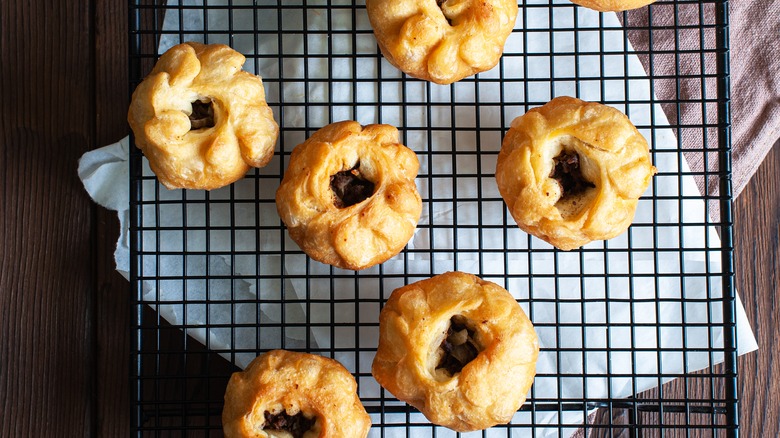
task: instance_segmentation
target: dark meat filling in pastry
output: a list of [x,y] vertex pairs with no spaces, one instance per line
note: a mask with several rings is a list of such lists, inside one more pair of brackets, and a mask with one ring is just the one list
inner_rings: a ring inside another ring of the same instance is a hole
[[206,128],[211,128],[215,126],[214,111],[212,101],[207,99],[208,100],[197,100],[192,103],[192,113],[188,116],[191,124],[191,130],[196,130]]
[[451,376],[459,373],[470,362],[476,358],[479,353],[480,349],[474,338],[476,331],[468,325],[468,321],[463,315],[455,315],[450,320],[450,324],[445,337],[441,344],[440,348],[444,353],[436,369],[443,369]]
[[359,161],[352,169],[339,172],[331,177],[330,186],[335,195],[334,205],[339,208],[345,208],[359,203],[368,198],[373,194],[375,186],[372,182],[361,178],[359,170],[360,164]]
[[554,160],[555,165],[550,175],[550,177],[556,180],[561,186],[563,197],[574,196],[584,193],[588,189],[596,186],[584,178],[580,166],[580,158],[577,153],[569,151],[562,151]]
[[300,412],[291,416],[284,411],[274,414],[264,411],[265,422],[263,428],[264,430],[279,431],[285,431],[292,435],[293,438],[303,438],[304,434],[312,428],[316,421],[314,418],[308,418]]

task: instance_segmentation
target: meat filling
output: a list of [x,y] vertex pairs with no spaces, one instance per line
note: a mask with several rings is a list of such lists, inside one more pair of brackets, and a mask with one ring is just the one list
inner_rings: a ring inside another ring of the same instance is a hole
[[579,162],[580,158],[578,154],[568,151],[562,151],[554,160],[555,165],[550,177],[556,180],[560,185],[562,189],[562,197],[581,194],[590,188],[595,188],[594,184],[586,180],[582,174]]
[[339,208],[345,208],[356,204],[368,198],[373,194],[375,186],[372,182],[361,178],[359,169],[360,163],[358,162],[352,169],[339,172],[332,176],[331,175],[330,186],[335,195],[334,205]]
[[275,414],[265,411],[264,414],[265,422],[263,428],[264,430],[279,431],[284,431],[290,433],[293,438],[302,438],[304,434],[312,428],[316,422],[316,418],[307,418],[300,412],[292,416],[288,415],[285,411]]
[[212,101],[208,100],[205,101],[197,100],[192,103],[192,111],[189,117],[191,125],[191,130],[195,130],[214,127],[215,125],[214,113]]
[[450,320],[450,324],[446,335],[439,348],[445,352],[436,368],[436,370],[443,369],[451,376],[461,372],[466,365],[476,358],[479,353],[480,349],[474,338],[476,331],[467,324],[468,320],[463,315],[455,315]]

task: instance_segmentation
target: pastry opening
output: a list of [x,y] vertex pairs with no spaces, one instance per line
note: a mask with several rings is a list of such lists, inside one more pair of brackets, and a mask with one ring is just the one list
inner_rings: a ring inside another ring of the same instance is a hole
[[559,202],[584,193],[589,189],[595,188],[595,184],[587,180],[582,173],[580,166],[580,156],[575,152],[564,149],[558,156],[553,159],[554,163],[554,167],[549,176],[556,180],[561,187],[562,194]]
[[436,0],[437,6],[441,9],[442,13],[450,26],[454,25],[452,20],[447,14],[444,10],[444,4],[445,4],[447,0]]
[[188,115],[191,125],[190,130],[195,130],[211,128],[215,126],[215,121],[213,103],[209,98],[202,98],[192,102],[192,112]]
[[335,195],[334,203],[337,208],[345,208],[361,202],[373,195],[375,187],[374,183],[363,178],[360,171],[360,161],[353,168],[348,170],[339,172],[331,176],[330,182],[330,186]]
[[461,315],[455,315],[450,318],[450,323],[445,336],[439,348],[443,353],[436,370],[443,369],[450,377],[462,371],[463,368],[477,357],[481,349],[475,338],[476,331],[465,316]]
[[312,429],[316,422],[316,418],[308,418],[301,412],[291,416],[285,410],[275,414],[265,410],[264,415],[265,423],[264,421],[263,430],[281,432],[285,432],[289,434],[294,438],[303,438],[304,434]]

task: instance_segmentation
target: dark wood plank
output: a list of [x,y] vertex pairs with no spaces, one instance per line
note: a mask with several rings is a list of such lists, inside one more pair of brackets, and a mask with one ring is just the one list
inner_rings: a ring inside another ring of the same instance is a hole
[[94,400],[93,247],[94,209],[77,176],[77,158],[93,145],[93,118],[90,9],[89,2],[31,2],[23,0],[0,1],[0,88],[2,112],[0,130],[0,272],[0,395],[0,436],[39,436],[47,433],[86,436],[92,434]]
[[[115,212],[98,207],[95,226],[97,238],[96,245],[95,296],[96,382],[96,435],[109,437],[126,435],[131,429],[131,393],[130,384],[131,320],[132,310],[129,282],[116,272],[113,254],[119,231],[119,223]],[[128,88],[128,6],[125,0],[105,0],[95,2],[94,20],[95,124],[95,146],[98,147],[118,141],[130,131],[125,120],[129,103]]]
[[780,305],[778,301],[780,290],[778,274],[780,270],[780,177],[780,143],[776,143],[750,182],[735,203],[735,254],[737,286],[748,316],[758,340],[759,351],[739,358],[738,363],[741,404],[741,434],[746,437],[780,437],[780,380],[776,377],[780,371]]

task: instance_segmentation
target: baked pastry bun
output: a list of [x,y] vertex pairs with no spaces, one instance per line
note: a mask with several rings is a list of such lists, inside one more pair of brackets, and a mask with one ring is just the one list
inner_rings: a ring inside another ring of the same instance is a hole
[[225,395],[225,403],[222,415],[223,430],[226,437],[315,438],[365,438],[372,423],[357,395],[357,384],[353,376],[337,361],[316,355],[279,350],[273,350],[254,359],[244,371],[234,373],[228,383]]
[[210,190],[228,185],[243,177],[250,167],[262,167],[271,160],[278,135],[278,127],[266,102],[262,78],[241,70],[245,57],[227,46],[218,44],[206,45],[194,42],[187,42],[173,47],[161,56],[152,71],[134,91],[128,114],[128,121],[134,134],[136,144],[148,159],[150,166],[162,184],[169,188],[205,189]]
[[276,205],[281,218],[288,228],[290,236],[312,259],[344,269],[360,270],[383,262],[399,253],[413,235],[422,210],[422,204],[414,180],[418,172],[419,162],[415,153],[400,142],[397,128],[387,125],[370,125],[364,127],[353,121],[344,121],[325,126],[292,151],[289,164],[276,194]]
[[514,26],[518,12],[518,0],[366,0],[367,13],[379,46],[384,56],[390,63],[411,76],[441,84],[449,84],[471,75],[493,68],[498,62],[503,52],[504,45]]
[[461,432],[483,429],[508,422],[523,403],[533,382],[538,351],[538,340],[532,324],[511,294],[498,285],[461,272],[448,272],[394,290],[380,314],[379,344],[371,372],[379,384],[399,399],[419,409],[431,422]]
[[654,0],[570,0],[574,3],[587,8],[602,12],[617,12],[635,9],[643,7],[656,1]]
[[589,103],[572,97],[558,97],[541,107],[533,109],[513,120],[504,140],[497,160],[496,179],[499,190],[513,217],[521,229],[563,250],[575,249],[593,240],[604,240],[617,236],[627,229],[633,220],[639,198],[648,186],[656,170],[651,163],[647,142],[624,114],[614,108],[597,103]]

